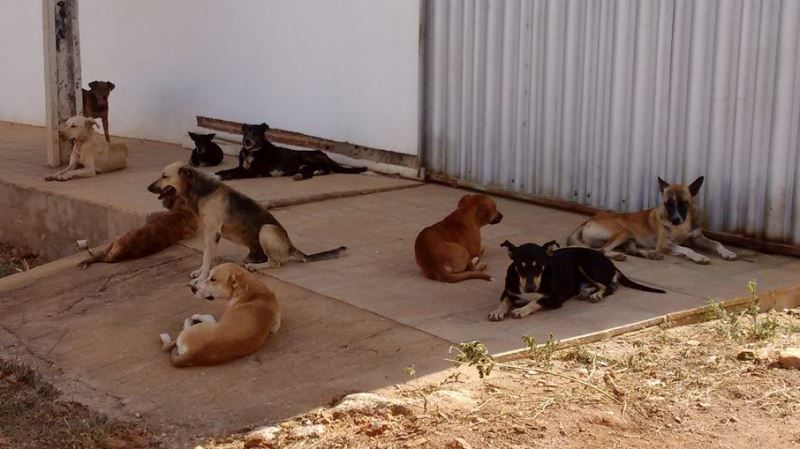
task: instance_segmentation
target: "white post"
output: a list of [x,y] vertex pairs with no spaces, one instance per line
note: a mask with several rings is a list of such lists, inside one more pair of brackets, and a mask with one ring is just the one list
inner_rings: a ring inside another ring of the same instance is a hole
[[60,142],[57,134],[58,126],[70,117],[83,110],[82,105],[80,51],[78,17],[78,0],[42,0],[46,112],[47,140],[47,163],[52,167],[57,167],[68,162],[71,150],[70,142]]

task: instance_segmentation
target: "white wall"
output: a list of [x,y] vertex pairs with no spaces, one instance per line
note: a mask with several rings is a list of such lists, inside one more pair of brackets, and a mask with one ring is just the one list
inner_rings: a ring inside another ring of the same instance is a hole
[[[80,18],[83,85],[92,80],[112,80],[117,86],[111,97],[111,134],[178,142],[195,123],[195,114],[246,122],[267,122],[270,126],[412,154],[417,152],[419,104],[418,0],[237,0],[233,1],[189,0],[80,0]],[[12,0],[0,17],[0,42],[23,41],[21,48],[0,48],[1,61],[22,62],[20,67],[10,63],[0,73],[11,72],[9,81],[2,78],[0,120],[44,123],[40,1]]]
[[0,95],[0,120],[39,125],[44,125],[45,116],[42,15],[41,2],[30,0],[3,0],[0,16]]

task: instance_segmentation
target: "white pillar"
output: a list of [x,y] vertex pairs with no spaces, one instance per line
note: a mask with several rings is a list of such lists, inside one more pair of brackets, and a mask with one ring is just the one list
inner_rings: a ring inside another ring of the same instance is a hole
[[78,0],[42,0],[46,112],[47,140],[47,162],[53,168],[68,162],[71,149],[69,142],[60,142],[57,133],[59,124],[82,110],[81,72],[78,16]]

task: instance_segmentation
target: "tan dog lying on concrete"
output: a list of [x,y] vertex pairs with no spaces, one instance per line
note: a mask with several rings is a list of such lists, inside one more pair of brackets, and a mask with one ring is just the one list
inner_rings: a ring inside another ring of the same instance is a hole
[[[91,177],[99,173],[104,173],[124,169],[127,165],[128,148],[122,143],[107,143],[102,136],[94,132],[94,127],[99,125],[92,119],[81,116],[75,116],[68,119],[61,127],[58,132],[60,140],[73,140],[73,147],[68,166],[54,175],[45,176],[45,181],[65,181],[77,177]],[[78,168],[79,164],[82,168]]]
[[737,255],[724,247],[721,243],[709,239],[702,234],[702,213],[694,200],[705,178],[701,177],[688,186],[681,184],[670,184],[660,178],[658,180],[661,193],[661,203],[657,208],[631,213],[615,213],[601,212],[577,228],[567,240],[567,245],[582,245],[600,249],[610,258],[623,261],[627,256],[614,250],[621,248],[626,254],[660,260],[665,252],[677,256],[683,256],[696,263],[709,264],[711,259],[680,244],[688,242],[699,248],[712,251],[727,260],[737,260]]
[[95,254],[89,251],[90,257],[81,262],[80,266],[85,269],[90,265],[97,262],[112,263],[144,257],[161,251],[183,240],[190,238],[196,234],[198,227],[198,219],[196,214],[182,197],[172,193],[162,198],[162,204],[169,211],[159,212],[149,216],[145,225],[127,232],[109,244],[102,252]]
[[491,280],[491,276],[483,272],[487,265],[478,261],[484,250],[481,243],[480,229],[483,225],[500,223],[503,215],[498,212],[495,202],[488,196],[480,194],[464,195],[459,201],[457,209],[441,221],[422,230],[416,239],[415,246],[416,261],[425,276],[431,279],[448,282],[457,282],[468,279],[476,279]]
[[208,300],[221,299],[228,301],[227,308],[218,322],[210,315],[195,315],[185,320],[183,329],[176,341],[172,341],[169,334],[161,334],[162,348],[166,351],[171,351],[171,364],[177,367],[219,364],[249,355],[260,349],[265,343],[268,337],[279,330],[281,323],[281,309],[273,293],[256,275],[232,263],[224,263],[213,268],[208,278],[192,289],[197,297]]

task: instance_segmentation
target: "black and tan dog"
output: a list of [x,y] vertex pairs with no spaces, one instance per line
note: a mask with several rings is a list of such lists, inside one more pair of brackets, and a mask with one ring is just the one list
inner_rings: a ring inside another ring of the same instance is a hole
[[82,89],[83,116],[91,118],[99,118],[101,119],[104,132],[105,140],[110,142],[108,116],[109,108],[108,97],[115,87],[114,83],[107,81],[93,81],[89,83],[90,90]]
[[239,165],[235,168],[216,172],[222,180],[246,178],[291,176],[296,180],[308,179],[316,175],[335,173],[342,173],[357,174],[367,170],[363,167],[345,167],[332,160],[328,155],[321,151],[299,151],[276,146],[267,140],[265,133],[269,128],[268,124],[263,123],[258,125],[243,124],[241,129],[243,133],[243,147],[239,155]]
[[642,285],[627,278],[603,253],[589,248],[571,247],[560,249],[555,241],[548,242],[544,246],[528,243],[517,247],[506,240],[501,246],[506,247],[512,261],[507,270],[505,286],[499,306],[488,316],[490,321],[501,321],[509,313],[516,318],[522,318],[542,309],[557,309],[572,297],[598,302],[615,291],[619,284],[646,292],[665,293],[663,290]]
[[227,186],[214,177],[180,162],[176,162],[165,167],[161,177],[148,186],[148,190],[155,193],[166,194],[173,192],[186,199],[191,208],[197,213],[204,227],[204,239],[205,243],[202,266],[190,275],[193,279],[190,285],[195,286],[208,277],[212,262],[215,258],[218,245],[222,237],[249,249],[249,254],[245,260],[247,268],[253,270],[279,266],[290,260],[305,262],[337,258],[347,247],[343,247],[308,255],[293,246],[286,231],[268,210],[247,196]]
[[615,260],[625,260],[625,254],[615,251],[619,248],[626,254],[658,260],[662,259],[664,253],[685,257],[694,262],[701,264],[710,264],[709,258],[681,245],[687,242],[701,249],[712,251],[725,260],[737,260],[737,255],[718,242],[705,237],[702,232],[702,212],[695,202],[695,198],[702,185],[704,177],[700,177],[688,186],[681,184],[670,184],[660,178],[658,180],[661,193],[661,204],[655,208],[633,213],[617,213],[601,212],[577,228],[567,240],[567,245],[583,245],[601,250],[609,257]]
[[224,154],[220,146],[212,141],[216,135],[215,133],[205,134],[199,134],[188,131],[188,134],[196,146],[192,151],[190,158],[190,164],[195,167],[200,166],[217,166],[222,162]]

